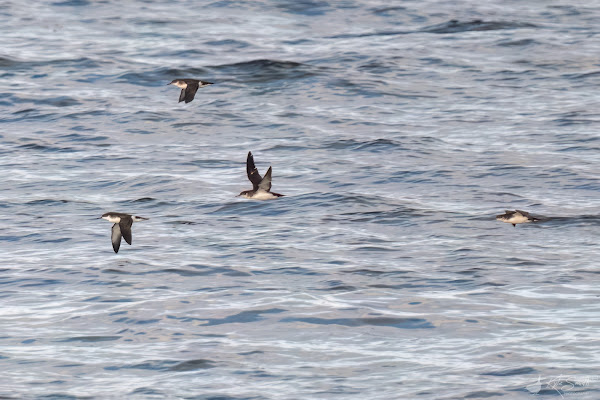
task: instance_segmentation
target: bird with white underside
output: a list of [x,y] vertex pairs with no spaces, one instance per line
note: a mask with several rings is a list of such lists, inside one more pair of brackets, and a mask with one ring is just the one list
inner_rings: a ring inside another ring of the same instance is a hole
[[509,223],[516,227],[516,224],[519,224],[532,222],[539,221],[539,219],[530,215],[529,213],[524,211],[518,210],[513,211],[509,210],[505,210],[505,214],[499,215],[496,216],[496,220],[507,223]]

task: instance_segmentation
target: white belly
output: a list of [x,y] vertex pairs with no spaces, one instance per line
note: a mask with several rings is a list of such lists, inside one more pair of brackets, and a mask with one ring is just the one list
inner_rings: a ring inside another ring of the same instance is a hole
[[278,197],[266,191],[260,190],[258,190],[252,197],[248,197],[251,199],[258,200],[264,200],[275,199]]
[[530,222],[528,218],[521,215],[513,215],[512,217],[505,221],[505,222],[513,224],[517,224]]

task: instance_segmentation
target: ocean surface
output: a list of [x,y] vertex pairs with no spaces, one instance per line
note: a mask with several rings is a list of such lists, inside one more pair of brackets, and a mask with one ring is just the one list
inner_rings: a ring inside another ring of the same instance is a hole
[[[463,399],[600,398],[600,250],[600,3],[580,1],[353,1],[289,0],[271,1],[6,1],[0,5],[0,399],[194,399],[203,400],[332,399],[336,400]],[[244,167],[250,150],[261,174],[273,167],[273,191],[287,195],[274,201],[252,201],[235,196],[251,187]],[[133,244],[112,252],[109,222],[97,218],[109,210],[151,218],[133,225]],[[196,78],[216,83],[200,89],[192,103],[178,103],[179,89],[166,84],[176,78]],[[523,209],[544,220],[515,227],[494,219],[506,209]]]

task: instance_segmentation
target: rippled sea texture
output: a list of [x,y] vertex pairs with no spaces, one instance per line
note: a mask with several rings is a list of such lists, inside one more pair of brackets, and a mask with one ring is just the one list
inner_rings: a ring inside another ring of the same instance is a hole
[[[0,5],[1,191],[0,394],[5,398],[287,399],[505,399],[575,395],[580,399],[600,399],[598,234],[600,227],[600,114],[600,6],[594,2],[548,1],[267,1],[72,1],[4,2]],[[287,196],[274,201],[258,202],[234,197],[251,186],[245,175],[246,152],[252,151],[261,174],[273,166],[273,190]],[[133,225],[133,245],[122,244],[119,254],[112,253],[109,223],[97,218],[108,210],[151,218]],[[179,89],[165,85],[175,78],[199,78],[216,84],[199,90],[193,103],[177,103]],[[522,209],[548,220],[516,227],[493,220],[506,209]]]

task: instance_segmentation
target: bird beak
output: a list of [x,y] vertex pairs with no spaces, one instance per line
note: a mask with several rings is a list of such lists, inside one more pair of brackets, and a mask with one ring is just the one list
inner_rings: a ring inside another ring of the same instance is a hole
[[171,85],[171,83],[166,84],[169,85]]

